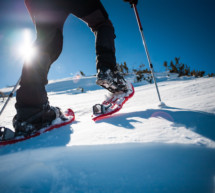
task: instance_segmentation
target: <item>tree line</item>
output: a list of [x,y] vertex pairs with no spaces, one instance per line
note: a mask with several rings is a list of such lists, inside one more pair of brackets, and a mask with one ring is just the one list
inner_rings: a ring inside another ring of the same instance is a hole
[[[193,69],[192,70],[190,66],[181,62],[179,57],[175,57],[174,60],[175,61],[170,61],[169,63],[166,61],[164,61],[163,65],[168,73],[174,73],[178,74],[178,77],[186,76],[191,77],[195,77],[197,78],[205,76],[211,77],[215,77],[215,75],[214,73],[210,73],[206,75],[205,71],[202,71]],[[147,68],[146,69],[144,64],[138,65],[140,66],[136,69],[132,69],[132,71],[129,69],[126,62],[120,64],[119,63],[117,64],[121,73],[124,75],[129,75],[127,74],[131,73],[135,74],[135,81],[137,82],[146,81],[150,83],[152,83],[153,79],[150,69]]]

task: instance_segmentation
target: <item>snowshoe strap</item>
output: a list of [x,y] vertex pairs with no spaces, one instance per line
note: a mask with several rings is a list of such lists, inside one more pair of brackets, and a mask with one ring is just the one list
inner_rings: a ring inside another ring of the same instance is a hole
[[[25,121],[25,122],[30,123],[42,116],[45,110],[46,110],[48,109],[43,109],[43,110],[30,117],[30,118]],[[56,107],[52,107],[51,105],[50,109],[51,109],[55,112],[56,116],[56,118],[59,118],[60,116],[60,109]]]
[[43,110],[39,112],[29,118],[25,121],[22,123],[27,122],[25,123],[30,123],[37,119],[38,118],[42,116],[44,110]]
[[61,112],[59,108],[57,107],[51,107],[53,106],[49,107],[55,112],[56,116],[56,118],[62,117],[61,116]]
[[105,114],[108,109],[113,105],[111,104],[107,105],[101,104],[97,104],[93,106],[93,114]]

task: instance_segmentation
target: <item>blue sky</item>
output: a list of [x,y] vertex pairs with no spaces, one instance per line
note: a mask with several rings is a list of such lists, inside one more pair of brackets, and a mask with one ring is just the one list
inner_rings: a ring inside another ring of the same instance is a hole
[[[214,61],[215,51],[214,47],[215,43],[215,29],[214,25],[215,13],[215,4],[214,0],[155,0],[140,0],[137,6],[143,27],[144,33],[151,58],[155,71],[164,71],[163,62],[174,60],[175,57],[180,57],[182,62],[189,65],[193,69],[204,70],[208,73],[215,72],[215,68]],[[0,0],[0,88],[10,85],[14,85],[21,74],[23,60],[16,49],[23,44],[24,38],[24,31],[29,30],[32,35],[32,42],[36,37],[35,30],[24,4],[24,0]],[[49,79],[58,79],[73,76],[81,70],[88,75],[92,75],[96,73],[95,62],[95,43],[94,35],[85,23],[84,23],[70,14],[64,26],[64,45],[62,54],[57,61],[53,64],[49,74]],[[142,64],[148,65],[140,34],[133,10],[129,5],[121,0],[101,0],[108,13],[111,20],[115,28],[115,32],[117,37],[115,41],[116,47],[116,56],[118,64],[126,61],[130,68],[135,68]]]

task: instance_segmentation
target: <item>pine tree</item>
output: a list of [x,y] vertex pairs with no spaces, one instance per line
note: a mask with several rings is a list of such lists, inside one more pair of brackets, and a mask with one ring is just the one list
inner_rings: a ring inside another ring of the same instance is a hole
[[80,72],[81,76],[85,76],[85,75],[81,70]]
[[168,70],[168,65],[167,60],[166,62],[165,60],[163,65],[166,69],[167,72]]

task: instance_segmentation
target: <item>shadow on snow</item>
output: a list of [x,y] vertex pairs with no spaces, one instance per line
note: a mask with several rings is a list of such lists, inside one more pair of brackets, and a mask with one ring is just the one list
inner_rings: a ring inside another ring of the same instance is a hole
[[70,136],[73,132],[72,125],[78,122],[76,121],[72,122],[74,123],[58,128],[57,128],[49,132],[44,133],[39,136],[29,139],[25,141],[19,142],[11,145],[7,145],[2,147],[0,147],[0,155],[15,153],[20,151],[38,149],[42,148],[57,147],[66,146],[70,141]]
[[215,115],[213,114],[208,113],[199,111],[193,111],[171,107],[165,106],[167,107],[165,107],[161,109],[149,109],[145,111],[141,111],[126,113],[122,113],[114,116],[109,119],[104,119],[97,122],[105,122],[111,124],[128,129],[135,129],[135,127],[131,124],[137,122],[141,122],[137,120],[136,121],[135,117],[143,118],[144,119],[148,119],[153,117],[162,118],[169,121],[174,125],[171,125],[175,127],[179,127],[183,126],[188,129],[190,129],[195,132],[203,136],[215,141]]

